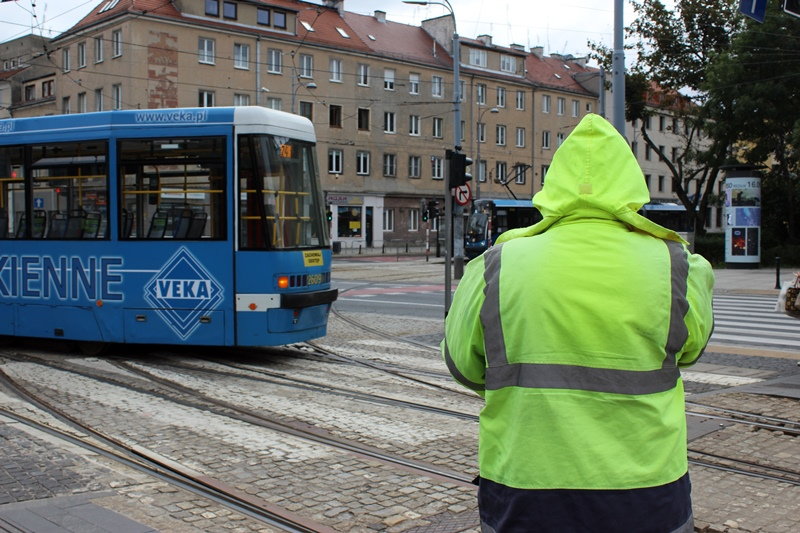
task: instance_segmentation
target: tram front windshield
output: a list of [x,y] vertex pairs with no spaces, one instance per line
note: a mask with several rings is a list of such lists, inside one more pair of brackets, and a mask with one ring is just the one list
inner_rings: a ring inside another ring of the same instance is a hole
[[487,236],[486,235],[488,219],[488,215],[483,212],[473,212],[468,219],[468,226],[467,231],[468,237],[471,242],[476,242],[485,240]]
[[239,135],[238,145],[239,155],[239,244],[241,249],[264,250],[328,247],[329,241],[322,206],[322,199],[312,143],[271,135]]

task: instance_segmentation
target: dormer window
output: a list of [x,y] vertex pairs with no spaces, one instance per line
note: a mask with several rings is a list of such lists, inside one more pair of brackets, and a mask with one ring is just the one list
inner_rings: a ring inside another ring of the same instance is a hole
[[223,4],[223,18],[231,20],[237,20],[237,5],[235,2],[231,2],[225,1]]
[[504,72],[516,73],[516,58],[512,56],[508,55],[501,55],[500,60],[500,70]]
[[205,15],[210,16],[219,17],[219,0],[205,0]]
[[273,11],[273,18],[274,22],[273,23],[274,27],[279,28],[285,29],[287,26],[286,13],[281,11]]

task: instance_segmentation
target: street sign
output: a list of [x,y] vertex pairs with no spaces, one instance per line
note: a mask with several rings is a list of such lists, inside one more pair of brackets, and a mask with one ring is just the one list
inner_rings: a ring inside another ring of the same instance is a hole
[[463,184],[453,189],[454,193],[454,199],[457,204],[462,206],[467,204],[471,199],[471,190],[468,184]]
[[739,7],[739,11],[743,14],[761,23],[763,23],[766,14],[767,0],[740,0]]
[[784,11],[789,14],[800,18],[800,0],[785,0],[784,5]]

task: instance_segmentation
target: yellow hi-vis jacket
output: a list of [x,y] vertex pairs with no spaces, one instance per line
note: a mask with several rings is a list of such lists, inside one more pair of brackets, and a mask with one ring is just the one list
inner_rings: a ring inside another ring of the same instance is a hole
[[688,472],[683,387],[678,367],[693,364],[705,348],[713,327],[712,303],[713,273],[706,259],[688,252],[683,238],[636,213],[650,199],[643,175],[625,140],[604,118],[588,114],[556,152],[543,188],[532,200],[545,218],[536,225],[503,233],[495,246],[468,264],[447,316],[442,352],[451,374],[460,383],[485,397],[485,405],[480,414],[479,461],[481,477],[510,487],[524,489],[627,489],[659,486],[676,480]]

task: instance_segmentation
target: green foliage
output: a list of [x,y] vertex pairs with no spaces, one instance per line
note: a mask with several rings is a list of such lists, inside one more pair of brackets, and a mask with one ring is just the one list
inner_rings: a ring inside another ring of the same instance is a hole
[[800,267],[800,245],[787,245],[789,244],[762,249],[761,256],[761,266],[766,267],[774,267],[776,263],[775,257],[780,257],[780,262],[781,268],[796,268]]
[[725,233],[709,233],[704,235],[695,235],[694,252],[701,255],[709,261],[713,266],[719,266],[725,264],[725,247],[724,243]]

